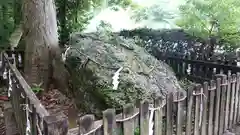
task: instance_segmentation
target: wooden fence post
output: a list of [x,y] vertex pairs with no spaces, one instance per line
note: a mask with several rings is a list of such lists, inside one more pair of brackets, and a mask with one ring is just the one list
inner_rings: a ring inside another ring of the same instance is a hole
[[192,87],[188,89],[187,102],[187,114],[186,129],[186,135],[192,135],[192,132],[191,134],[192,130],[191,131],[192,127],[192,114],[193,100],[193,86],[190,86]]
[[167,110],[166,116],[167,114],[166,118],[167,116],[166,129],[166,135],[173,135],[173,120],[172,116],[173,117],[172,113],[174,112],[172,112],[173,106],[173,93],[169,93],[168,95],[167,93],[167,105],[166,103],[167,107],[166,112]]
[[115,109],[108,109],[104,111],[103,112],[103,125],[104,135],[117,135],[116,126],[117,128],[116,124]]
[[44,135],[67,135],[68,131],[68,121],[67,117],[61,116],[63,117],[57,116],[45,116],[43,120],[44,131]]
[[154,119],[154,135],[160,135],[164,134],[161,132],[163,132],[162,128],[163,124],[162,117],[162,110],[164,110],[160,107],[162,107],[162,99],[160,97],[156,97],[154,101],[154,107],[157,108],[159,107],[161,109],[157,109],[155,112]]
[[139,108],[140,114],[140,135],[148,135],[149,133],[149,102],[145,100],[146,101],[142,101],[140,104],[140,110]]
[[201,112],[200,107],[201,101],[200,99],[202,95],[201,94],[201,90],[202,86],[199,84],[198,83],[195,87],[194,91],[195,93],[195,111],[194,118],[195,116],[194,123],[194,135],[200,135],[200,126],[199,124],[200,120],[200,116],[199,118],[200,114],[200,110]]
[[215,81],[211,80],[210,83],[210,85],[209,92],[210,90],[209,103],[210,101],[209,106],[209,112],[208,127],[208,135],[212,135],[213,133],[213,121],[214,113],[213,115],[214,111],[214,103],[216,90],[215,92],[216,88],[216,86]]
[[208,94],[209,96],[208,92],[209,94],[208,87],[209,89],[208,84],[209,84],[208,82],[204,82],[203,86],[203,90],[205,97],[203,97],[203,107],[202,122],[201,131],[201,135],[207,135],[207,126],[206,128],[207,124],[207,117],[208,103],[208,98],[209,98]]
[[89,133],[92,129],[93,131],[94,126],[94,122],[95,118],[94,115],[86,115],[81,117],[80,117],[79,121],[77,121],[78,126],[79,124],[79,132],[77,133],[81,134],[79,135]]
[[177,97],[177,100],[173,102],[177,103],[177,118],[176,122],[177,120],[176,129],[177,127],[176,131],[176,135],[182,135],[183,120],[187,117],[184,117],[184,115],[183,108],[184,110],[183,105],[183,100],[180,98],[186,98],[184,97],[179,96],[182,94],[179,93]]
[[224,131],[228,129],[229,127],[229,121],[230,107],[230,103],[231,89],[231,83],[232,79],[231,75],[228,75],[227,80],[228,85],[227,86],[226,102],[225,108],[226,106],[225,111],[225,118]]
[[[11,95],[10,100],[10,101],[12,105],[12,109],[13,107],[15,117],[17,124],[18,129],[20,133],[20,134],[24,134],[25,133],[26,123],[26,113],[27,112],[24,112],[29,110],[24,110],[24,105],[22,104],[26,104],[26,99],[23,98],[19,95],[24,94],[22,89],[17,87],[17,83],[13,81],[15,78],[16,80],[16,78],[12,76],[11,78],[12,82],[12,91],[10,95]],[[26,96],[25,98],[27,98]]]
[[239,105],[238,102],[239,104],[239,92],[240,78],[240,74],[238,73],[237,72],[236,81],[236,86],[235,90],[236,88],[235,99],[235,106],[234,111],[235,109],[234,113],[235,112],[234,117],[233,121],[234,119],[234,123],[235,125],[238,121],[237,116],[238,118],[239,113],[238,109]]
[[220,109],[220,114],[219,129],[219,134],[223,134],[224,130],[225,113],[226,98],[227,96],[226,97],[227,84],[228,86],[227,81],[227,76],[225,75],[222,76],[221,89],[221,100],[220,104],[221,102]]
[[37,127],[37,118],[38,120],[37,115],[36,109],[33,104],[30,104],[29,107],[31,111],[32,109],[32,113],[30,115],[30,120],[32,132],[32,135],[36,135],[35,134],[37,135],[38,132]]
[[214,118],[214,134],[212,135],[218,135],[219,127],[219,122],[220,106],[221,90],[221,75],[216,75],[216,89],[215,98],[216,96],[215,104],[215,108],[214,113],[215,111]]
[[233,85],[234,89],[233,87],[234,92],[234,96],[232,97],[233,99],[234,106],[233,107],[233,111],[232,124],[235,125],[236,124],[235,119],[237,108],[237,95],[236,97],[237,91],[237,81],[236,74],[233,74]]
[[0,68],[1,72],[0,70],[1,76],[2,76],[4,72],[5,66],[6,66],[4,56],[2,51],[0,55],[1,57],[1,67]]
[[[238,106],[237,110],[238,110],[237,118],[237,122],[239,122],[240,120],[240,109],[239,104],[240,106],[240,101],[239,97],[238,98]],[[240,74],[238,71],[237,75],[237,79],[238,87],[239,91],[240,91]],[[239,95],[240,93],[240,92],[239,92],[238,93],[238,97]]]
[[[134,118],[123,122],[123,134],[126,135],[133,135],[135,130],[134,127]],[[127,104],[129,105],[124,106],[123,111],[123,119],[126,118],[130,117],[134,115],[134,106],[131,104]]]
[[233,123],[234,111],[234,102],[235,90],[235,86],[236,76],[234,73],[232,76],[231,83],[231,87],[232,85],[231,89],[231,93],[230,102],[231,100],[230,113],[229,124],[229,128],[232,128],[233,127]]

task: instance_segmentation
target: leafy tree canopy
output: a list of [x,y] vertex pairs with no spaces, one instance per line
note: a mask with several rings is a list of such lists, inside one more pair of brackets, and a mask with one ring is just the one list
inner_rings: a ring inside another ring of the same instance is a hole
[[234,49],[239,46],[240,36],[239,32],[240,16],[240,1],[238,0],[187,0],[186,3],[180,6],[180,15],[181,13],[180,19],[176,20],[177,25],[185,30],[192,35],[201,37],[206,39],[209,38],[213,37],[217,37],[218,41],[218,43],[222,45],[224,49],[225,50],[230,51]]
[[61,44],[65,44],[67,42],[70,33],[78,31],[82,31],[89,23],[89,22],[94,16],[97,11],[95,10],[105,8],[107,8],[103,6],[113,7],[117,5],[118,6],[125,8],[129,7],[133,7],[137,6],[131,1],[133,0],[70,0],[56,0],[59,24],[57,25],[59,26],[60,40],[63,41]]
[[[102,7],[105,2],[109,3],[106,5],[111,6],[119,6],[125,8],[129,7],[133,8],[137,6],[137,5],[132,2],[132,0],[55,0],[55,2],[57,10],[57,14],[58,24],[59,28],[60,40],[66,40],[64,41],[65,43],[70,33],[76,31],[81,31],[85,28],[89,21],[89,20],[93,18],[94,14],[94,10]],[[8,39],[10,35],[13,31],[16,26],[20,23],[21,19],[21,8],[22,0],[5,0],[7,1],[2,0],[1,2],[0,0],[0,39],[1,45],[7,42]]]
[[134,12],[132,18],[137,22],[145,20],[147,20],[159,22],[164,22],[168,23],[168,19],[173,19],[174,15],[168,11],[163,8],[165,7],[163,7],[159,4],[154,4],[154,5],[147,7],[140,7],[140,6],[134,10]]
[[16,14],[14,9],[12,8],[15,6],[13,1],[9,0],[11,1],[0,1],[0,13],[1,11],[0,18],[0,44],[1,42],[0,46],[3,47],[2,45],[7,43],[7,40],[11,33],[12,32],[13,32],[15,20],[14,20],[13,16]]

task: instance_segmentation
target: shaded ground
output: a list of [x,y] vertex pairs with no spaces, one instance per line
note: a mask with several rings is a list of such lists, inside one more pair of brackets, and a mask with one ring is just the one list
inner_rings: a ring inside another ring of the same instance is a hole
[[49,92],[43,94],[43,96],[41,100],[42,103],[48,111],[49,111],[50,115],[59,114],[64,114],[68,117],[69,123],[69,129],[76,127],[77,127],[76,121],[78,117],[78,111],[75,109],[73,100],[71,100],[65,96],[60,92],[56,89],[55,89],[48,91]]
[[[68,117],[69,123],[69,129],[77,127],[76,121],[78,117],[78,114],[75,108],[74,107],[73,101],[72,101],[57,90],[55,89],[49,91],[48,92],[43,94],[43,96],[41,100],[42,103],[49,112],[49,113],[53,115],[56,114],[64,114]],[[5,135],[6,133],[6,127],[4,122],[3,109],[4,109],[3,105],[4,101],[0,100],[0,135]]]

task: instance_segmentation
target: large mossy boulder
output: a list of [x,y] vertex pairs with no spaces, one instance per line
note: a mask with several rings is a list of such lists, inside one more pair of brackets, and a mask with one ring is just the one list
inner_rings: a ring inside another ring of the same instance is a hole
[[[129,103],[134,103],[138,100],[145,99],[151,99],[153,94],[164,98],[168,92],[185,92],[180,86],[172,70],[168,65],[152,56],[134,42],[134,40],[128,39],[124,39],[123,37],[116,35],[102,35],[98,33],[92,33],[84,34],[76,33],[72,34],[70,43],[72,49],[68,50],[67,65],[71,74],[70,84],[72,96],[74,95],[76,102],[79,107],[84,108],[87,113],[98,113],[107,108],[112,107],[121,108],[122,105]],[[122,66],[122,69],[119,73],[119,84],[117,89],[113,89],[113,76]]]

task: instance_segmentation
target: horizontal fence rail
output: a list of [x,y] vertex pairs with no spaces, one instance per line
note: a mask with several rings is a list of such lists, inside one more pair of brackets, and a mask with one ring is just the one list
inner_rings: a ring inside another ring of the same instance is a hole
[[226,75],[230,73],[233,74],[237,74],[235,73],[240,72],[240,67],[236,66],[238,65],[226,64],[222,63],[224,62],[211,61],[207,61],[183,58],[179,57],[167,56],[163,57],[162,56],[162,60],[166,62],[174,71],[178,77],[182,78],[186,77],[190,80],[197,82],[202,83],[205,81],[209,81],[217,74],[226,74]]
[[11,103],[15,118],[17,126],[18,131],[20,135],[24,135],[27,133],[33,135],[39,135],[43,134],[48,135],[66,135],[68,130],[68,122],[67,118],[65,118],[57,116],[51,116],[41,103],[23,77],[16,67],[16,63],[15,59],[4,52],[2,52],[1,55],[1,65],[0,72],[3,78],[3,80],[5,80],[8,85],[8,96]]

